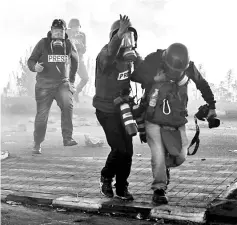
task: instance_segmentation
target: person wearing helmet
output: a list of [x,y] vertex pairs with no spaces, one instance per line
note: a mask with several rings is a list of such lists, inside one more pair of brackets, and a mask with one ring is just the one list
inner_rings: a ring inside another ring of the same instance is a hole
[[215,102],[213,93],[207,81],[202,76],[194,64],[190,59],[188,50],[186,46],[180,43],[173,43],[166,49],[160,49],[146,56],[144,60],[131,75],[136,77],[137,82],[141,83],[145,90],[146,105],[144,115],[146,135],[146,140],[151,150],[151,157],[153,178],[153,182],[151,187],[154,192],[152,199],[154,203],[168,204],[168,200],[166,192],[170,177],[169,168],[179,166],[185,161],[189,147],[187,138],[185,125],[187,122],[187,110],[188,96],[187,87],[190,79],[193,81],[201,92],[202,96],[209,106],[209,112],[207,118],[216,117]]
[[[41,152],[41,144],[45,138],[48,117],[51,106],[55,99],[61,110],[61,126],[64,146],[70,146],[78,144],[72,137],[73,128],[72,119],[73,102],[72,97],[74,92],[74,86],[75,76],[78,65],[78,59],[77,52],[66,33],[66,24],[64,20],[60,19],[55,19],[52,24],[51,29],[48,33],[46,38],[42,38],[37,44],[33,50],[27,62],[29,68],[32,72],[36,72],[35,98],[37,105],[37,112],[35,120],[34,141],[33,153],[40,154]],[[69,60],[72,62],[69,64]]]
[[86,67],[84,62],[84,58],[83,55],[85,54],[86,50],[86,37],[85,33],[80,30],[81,29],[81,25],[79,20],[75,18],[74,18],[69,21],[67,33],[69,37],[69,38],[75,45],[78,53],[79,59],[79,65],[77,73],[78,73],[80,77],[80,81],[76,88],[76,93],[74,94],[74,98],[76,102],[79,102],[79,94],[83,89],[87,83],[89,79]]
[[122,16],[120,14],[120,19],[116,21],[112,24],[109,36],[109,43],[105,45],[99,53],[96,59],[96,65],[95,86],[96,92],[93,98],[93,105],[96,109],[96,116],[105,133],[107,141],[111,148],[111,152],[108,156],[104,167],[101,171],[101,176],[100,181],[102,194],[108,197],[113,197],[112,182],[113,178],[116,177],[116,196],[125,200],[133,200],[133,196],[128,190],[128,184],[127,180],[129,176],[132,162],[133,148],[132,137],[126,132],[121,120],[120,112],[120,108],[115,104],[114,100],[118,97],[128,97],[130,90],[130,80],[132,79],[131,74],[134,68],[136,68],[142,60],[136,50],[137,44],[137,31],[133,28],[129,18],[126,15]]

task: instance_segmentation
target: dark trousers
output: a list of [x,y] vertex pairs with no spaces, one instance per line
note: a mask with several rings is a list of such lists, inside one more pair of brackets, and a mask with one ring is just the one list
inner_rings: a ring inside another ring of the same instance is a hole
[[50,109],[54,99],[56,100],[57,104],[61,110],[61,126],[63,139],[67,139],[72,137],[73,128],[72,121],[73,104],[72,95],[72,90],[69,82],[65,82],[54,88],[41,88],[35,87],[35,97],[37,105],[37,113],[35,119],[34,136],[34,140],[36,143],[40,143],[44,141],[46,132],[48,118]]
[[127,180],[130,174],[132,162],[133,148],[132,137],[127,134],[123,126],[121,121],[120,114],[116,113],[107,113],[97,110],[96,109],[96,114],[97,118],[104,130],[106,137],[108,143],[111,148],[111,150],[108,156],[104,167],[101,172],[101,174],[103,177],[111,179],[116,175],[116,189],[122,189],[129,184],[128,183]]
[[77,88],[77,93],[79,94],[87,83],[89,79],[87,71],[85,64],[83,60],[79,60],[79,65],[77,73],[79,74],[81,81],[80,79],[79,85],[78,83],[76,90]]

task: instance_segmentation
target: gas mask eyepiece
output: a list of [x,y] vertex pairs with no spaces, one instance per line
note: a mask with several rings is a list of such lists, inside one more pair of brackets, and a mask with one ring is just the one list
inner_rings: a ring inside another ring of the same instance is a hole
[[136,45],[135,39],[134,32],[130,31],[126,33],[125,33],[122,40],[121,47],[123,50],[124,48],[123,58],[127,61],[135,61],[137,57],[137,55],[134,49],[135,49]]

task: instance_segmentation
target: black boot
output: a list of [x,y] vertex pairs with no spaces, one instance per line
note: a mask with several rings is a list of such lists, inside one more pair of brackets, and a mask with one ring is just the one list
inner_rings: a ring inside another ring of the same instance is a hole
[[125,188],[116,188],[116,196],[121,199],[124,200],[130,201],[134,200],[134,199],[132,195],[128,190],[128,186],[123,187]]
[[79,144],[72,138],[67,138],[69,139],[64,139],[63,142],[64,146],[73,146]]
[[112,188],[112,179],[103,177],[104,176],[101,176],[100,181],[100,190],[101,194],[107,197],[112,198],[114,195]]
[[166,195],[164,194],[166,194],[165,190],[161,189],[157,189],[159,190],[155,190],[153,196],[152,201],[154,202],[152,203],[159,204],[168,204],[168,199]]

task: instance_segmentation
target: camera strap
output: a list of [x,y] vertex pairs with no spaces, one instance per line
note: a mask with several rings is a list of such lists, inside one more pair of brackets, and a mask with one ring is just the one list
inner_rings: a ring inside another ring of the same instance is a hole
[[[189,157],[191,155],[195,155],[199,147],[200,141],[199,137],[200,131],[200,129],[198,125],[196,116],[194,116],[195,125],[196,129],[196,132],[188,148],[188,153]],[[193,147],[194,143],[195,145],[193,152],[191,154],[189,150],[192,145]]]

